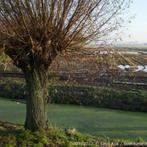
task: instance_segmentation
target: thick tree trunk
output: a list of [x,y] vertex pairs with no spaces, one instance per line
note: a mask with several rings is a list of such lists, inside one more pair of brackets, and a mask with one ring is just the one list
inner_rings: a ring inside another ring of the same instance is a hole
[[47,87],[48,79],[47,70],[41,67],[37,67],[37,68],[23,70],[25,75],[26,82],[27,88],[27,94],[26,111],[26,115],[25,128],[30,130],[33,131],[45,131],[47,128],[48,127],[47,122],[47,105],[48,89],[47,91],[48,85]]

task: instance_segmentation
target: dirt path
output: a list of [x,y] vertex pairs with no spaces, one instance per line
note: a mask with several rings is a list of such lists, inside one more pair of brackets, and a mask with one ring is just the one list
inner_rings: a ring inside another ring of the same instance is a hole
[[10,123],[6,122],[1,122],[0,120],[0,131],[3,131],[8,130],[6,131],[17,130],[21,129],[24,127],[22,125]]

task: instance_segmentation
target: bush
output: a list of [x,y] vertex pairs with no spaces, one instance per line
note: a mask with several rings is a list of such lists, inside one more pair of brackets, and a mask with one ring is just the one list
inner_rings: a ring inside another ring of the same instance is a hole
[[147,108],[147,92],[143,90],[134,91],[132,90],[122,90],[114,89],[110,87],[103,87],[85,86],[65,85],[51,85],[49,88],[49,93],[52,98],[52,102],[55,103],[74,104],[90,106],[102,107],[118,109],[126,110],[139,111],[147,111],[146,106]]
[[26,130],[22,129],[18,131],[20,132],[14,133],[7,132],[5,135],[1,136],[0,134],[0,147],[78,147],[88,146],[92,147],[103,146],[104,144],[111,147],[114,144],[118,144],[118,146],[123,145],[129,143],[129,144],[133,142],[137,144],[138,143],[144,144],[145,142],[141,137],[131,140],[124,140],[116,139],[105,137],[98,137],[85,134],[82,134],[77,131],[74,131],[74,133],[67,133],[67,132],[75,130],[74,128],[70,129],[65,129],[65,130],[55,127],[49,127],[49,128],[46,133],[46,134],[39,132],[33,132]]
[[26,147],[45,147],[43,146],[50,147],[72,147],[76,146],[74,144],[78,142],[96,143],[100,143],[108,141],[104,138],[100,138],[88,135],[82,134],[76,131],[74,134],[70,135],[65,132],[67,131],[57,128],[53,127],[49,127],[49,128],[46,134],[39,132],[33,132],[26,130],[27,131],[21,130],[19,130],[19,133],[15,134],[9,133],[4,136],[0,136],[0,146],[3,147],[21,147],[19,146]]
[[5,80],[1,80],[0,83],[0,96],[3,97],[11,99],[24,99],[26,98],[25,89],[26,89],[25,86],[24,82],[17,80],[12,80],[9,79]]
[[[66,104],[75,104],[79,105],[92,106],[110,108],[118,109],[122,110],[141,111],[147,111],[147,91],[143,90],[127,90],[121,89],[123,90],[115,89],[117,88],[98,86],[100,87],[92,86],[75,85],[63,84],[50,84],[49,87],[49,94],[51,98],[51,102],[53,103]],[[1,97],[5,97],[10,99],[14,99],[21,100],[26,98],[25,86],[24,82],[13,80],[4,80],[0,82],[0,95]]]

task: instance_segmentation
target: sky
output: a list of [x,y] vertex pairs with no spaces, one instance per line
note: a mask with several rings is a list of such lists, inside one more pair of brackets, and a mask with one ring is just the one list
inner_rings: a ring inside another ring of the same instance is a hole
[[124,34],[122,38],[123,40],[123,42],[130,42],[143,43],[147,43],[147,0],[133,0],[133,4],[131,4],[131,6],[129,10],[129,14],[130,16],[134,16],[132,20],[131,18],[131,23],[126,25],[127,30],[126,28],[125,34],[123,33]]

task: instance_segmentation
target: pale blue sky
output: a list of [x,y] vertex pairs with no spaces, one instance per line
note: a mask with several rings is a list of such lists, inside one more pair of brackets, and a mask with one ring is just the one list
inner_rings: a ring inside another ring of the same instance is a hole
[[[126,26],[127,30],[126,29],[126,34],[122,38],[124,42],[147,42],[147,0],[133,0],[133,4],[131,6],[129,11],[129,15],[134,16],[136,16],[132,19],[132,23]],[[130,36],[130,37],[127,36],[131,35]]]

